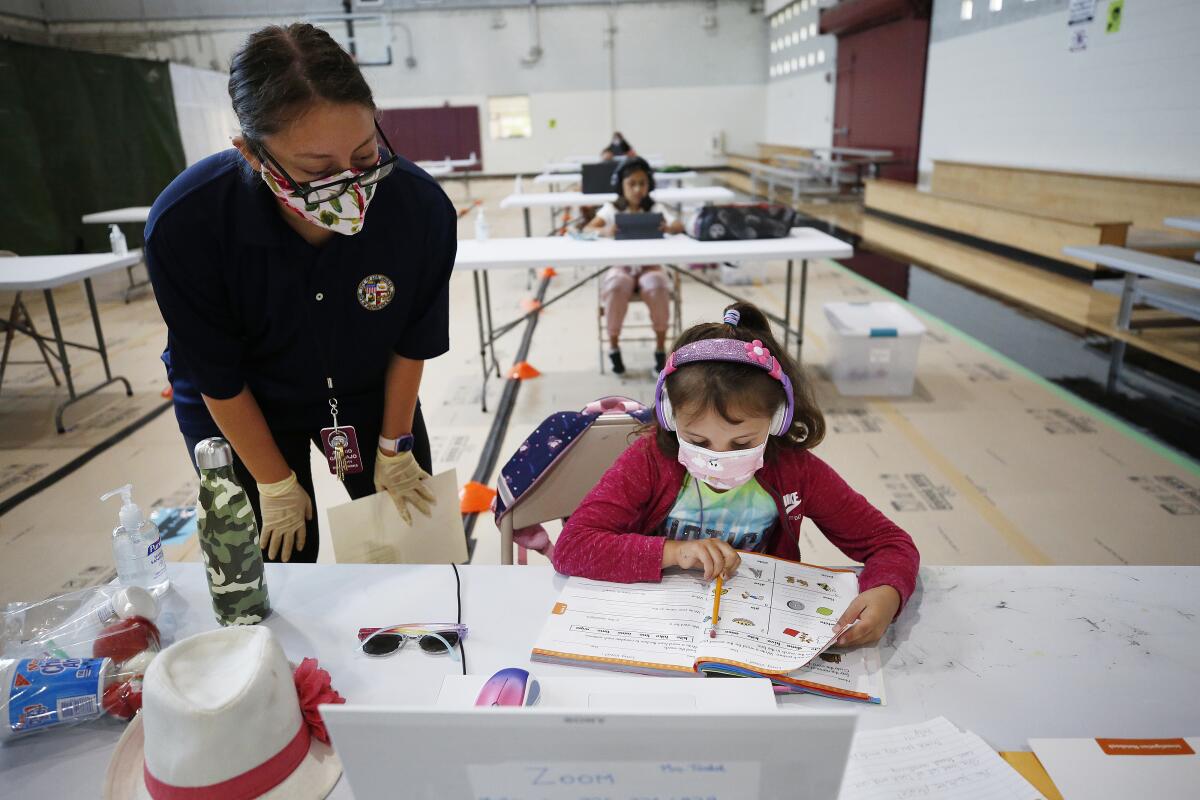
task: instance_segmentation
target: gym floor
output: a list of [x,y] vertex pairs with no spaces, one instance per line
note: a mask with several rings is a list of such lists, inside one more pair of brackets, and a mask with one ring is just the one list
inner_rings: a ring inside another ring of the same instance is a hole
[[[912,397],[881,399],[841,397],[827,377],[830,330],[820,307],[833,300],[896,299],[885,289],[835,262],[811,263],[803,359],[829,424],[828,438],[815,452],[913,535],[926,564],[1200,564],[1200,464],[1172,447],[1170,427],[1147,434],[1010,359],[1045,349],[1037,343],[1054,334],[1032,329],[1011,309],[920,269],[906,273],[905,290],[929,331],[922,343],[916,388]],[[196,479],[163,389],[167,387],[160,357],[166,330],[148,289],[124,303],[125,274],[112,273],[94,281],[113,369],[133,383],[133,398],[112,386],[67,410],[68,433],[56,434],[52,414],[67,392],[53,384],[44,364],[10,366],[0,397],[0,509],[0,603],[33,599],[106,580],[113,575],[110,536],[118,506],[99,502],[100,493],[132,481],[137,503],[148,508],[185,508],[195,500]],[[502,446],[500,465],[544,417],[611,393],[652,401],[652,346],[641,342],[623,346],[628,373],[620,377],[598,371],[597,288],[593,282],[543,312],[527,358],[542,376],[522,382]],[[428,363],[420,395],[432,441],[435,472],[455,468],[460,486],[472,476],[494,420],[480,410],[480,368],[471,275],[459,272],[451,282],[451,352]],[[485,201],[492,237],[523,235],[521,213],[499,210],[498,201],[512,189],[510,180],[471,180],[471,198]],[[746,266],[756,284],[731,288],[751,301],[782,314],[784,263]],[[531,293],[524,271],[492,273],[491,290],[497,323],[518,316]],[[88,342],[93,333],[81,286],[67,286],[55,293],[67,339]],[[685,278],[681,295],[684,326],[718,317],[726,299]],[[315,456],[316,502],[322,525],[321,561],[333,561],[325,510],[349,499]],[[473,562],[499,563],[498,534],[489,514],[475,521]],[[836,564],[848,562],[807,522],[801,551],[808,562]],[[77,385],[90,386],[102,372],[97,355],[71,353]],[[199,561],[194,535],[166,538],[169,559]],[[501,367],[512,364],[521,328],[496,344]],[[585,274],[568,267],[550,282],[549,297]],[[39,358],[33,344],[19,336],[12,348],[16,361]],[[48,327],[41,296],[24,297],[38,326]],[[447,192],[461,208],[469,203],[462,182],[447,182]],[[504,382],[492,379],[488,388],[488,407],[494,409]],[[627,324],[646,323],[645,308],[634,303]],[[533,212],[535,232],[549,225],[545,212]],[[470,216],[460,221],[460,238],[474,235]],[[967,326],[987,344],[949,323]]]

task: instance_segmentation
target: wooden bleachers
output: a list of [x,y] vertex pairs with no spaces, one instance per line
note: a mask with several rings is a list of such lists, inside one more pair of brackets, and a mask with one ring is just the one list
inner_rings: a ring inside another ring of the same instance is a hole
[[1052,259],[1064,261],[1082,269],[1095,270],[1095,264],[1063,255],[1062,247],[1107,244],[1125,245],[1130,222],[1057,212],[1053,214],[1036,209],[961,196],[920,190],[910,184],[887,180],[867,180],[865,202],[866,208],[1029,252]]
[[971,198],[979,202],[1026,207],[1051,215],[1079,216],[1129,220],[1132,226],[1124,244],[1132,248],[1176,258],[1188,258],[1200,245],[1195,239],[1162,224],[1165,217],[1200,214],[1200,183],[1123,176],[1070,172],[935,160],[931,184],[932,193]]

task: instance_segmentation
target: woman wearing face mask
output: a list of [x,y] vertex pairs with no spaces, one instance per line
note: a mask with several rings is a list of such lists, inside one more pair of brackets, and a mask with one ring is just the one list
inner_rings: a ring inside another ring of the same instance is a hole
[[223,435],[235,450],[234,468],[254,507],[267,560],[315,562],[319,550],[309,458],[310,441],[321,449],[353,498],[386,489],[406,519],[413,509],[428,514],[433,497],[421,483],[431,469],[429,444],[417,397],[424,361],[448,350],[448,284],[456,252],[456,211],[435,181],[395,153],[376,123],[372,93],[352,59],[323,30],[304,23],[258,30],[232,59],[228,89],[241,130],[230,149],[199,162],[177,177],[155,202],[146,227],[146,260],[169,335],[164,355],[178,422],[190,453],[203,437]]
[[739,549],[800,560],[800,526],[806,516],[846,555],[865,564],[859,579],[860,592],[834,627],[834,633],[859,620],[838,643],[845,646],[874,643],[882,636],[914,588],[920,558],[911,537],[852,489],[832,468],[810,452],[824,437],[824,422],[798,365],[778,346],[760,309],[740,302],[727,309],[722,323],[699,324],[682,333],[658,382],[656,397],[657,424],[623,453],[566,521],[553,553],[554,567],[565,574],[619,582],[657,581],[666,567],[701,570],[706,579],[734,575],[740,562]]

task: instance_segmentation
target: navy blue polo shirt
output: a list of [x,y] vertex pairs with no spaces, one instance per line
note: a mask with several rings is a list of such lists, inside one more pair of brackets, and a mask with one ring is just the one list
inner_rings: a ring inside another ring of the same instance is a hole
[[[415,360],[431,359],[448,351],[448,285],[456,252],[457,213],[440,186],[421,169],[404,160],[376,188],[360,232],[352,236],[336,234],[318,248],[309,244],[284,222],[269,189],[232,149],[203,159],[180,174],[155,201],[145,229],[146,260],[157,300],[169,331],[165,360],[181,432],[194,437],[220,435],[200,395],[228,400],[249,386],[273,430],[314,434],[331,423],[325,377],[331,371],[342,425],[381,415],[386,370],[393,353]],[[395,290],[384,306],[389,282]]]

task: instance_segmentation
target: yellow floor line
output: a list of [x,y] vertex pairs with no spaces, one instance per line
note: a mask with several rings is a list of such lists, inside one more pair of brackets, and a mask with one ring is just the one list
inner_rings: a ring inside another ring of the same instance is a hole
[[1046,565],[1055,563],[1026,537],[1013,522],[1009,519],[960,472],[952,462],[923,436],[914,427],[890,402],[873,400],[869,403],[888,419],[909,441],[949,482],[960,496],[964,497],[987,522],[1004,538],[1008,545],[1031,565]]

